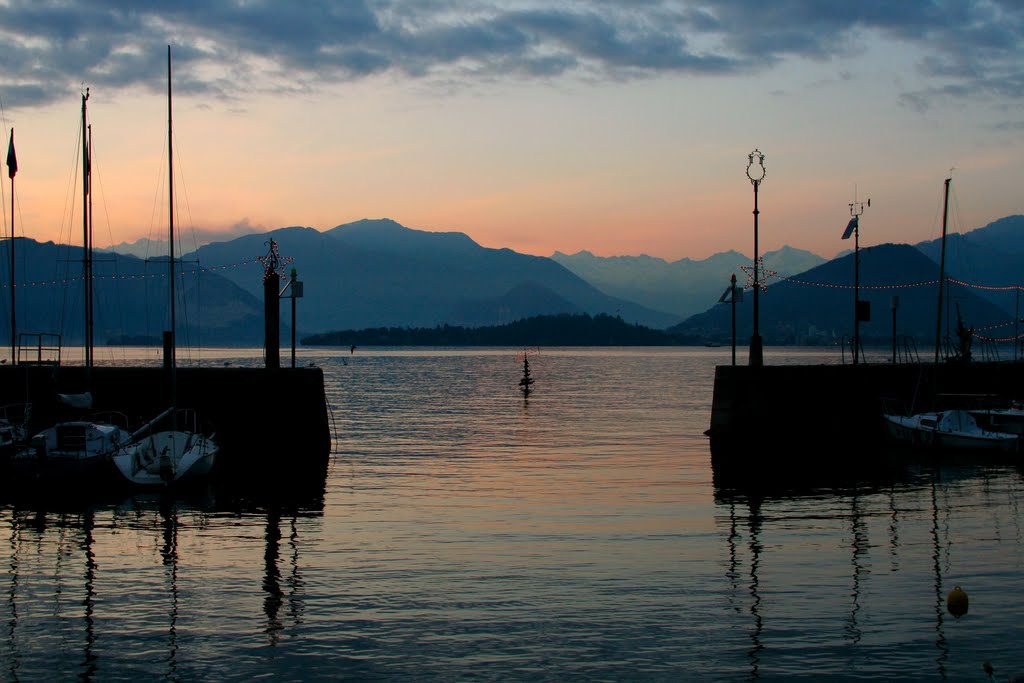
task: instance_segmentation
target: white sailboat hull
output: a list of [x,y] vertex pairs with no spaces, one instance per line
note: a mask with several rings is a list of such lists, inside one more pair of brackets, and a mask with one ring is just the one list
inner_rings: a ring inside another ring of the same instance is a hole
[[167,430],[153,433],[134,442],[112,457],[117,469],[130,483],[140,486],[165,486],[197,480],[207,477],[214,466],[219,449],[213,439],[198,433],[178,430]]
[[957,451],[994,451],[1006,454],[1017,453],[1020,440],[1018,435],[981,429],[970,414],[964,411],[947,411],[935,413],[924,413],[910,416],[884,415],[889,433],[896,440],[914,446],[923,446],[952,452]]

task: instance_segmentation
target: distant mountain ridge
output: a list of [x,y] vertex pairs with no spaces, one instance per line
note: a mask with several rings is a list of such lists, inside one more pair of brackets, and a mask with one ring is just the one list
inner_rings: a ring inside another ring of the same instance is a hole
[[[555,252],[552,258],[596,287],[612,295],[635,301],[650,307],[672,312],[684,318],[705,310],[714,303],[729,284],[730,275],[736,274],[738,282],[744,283],[747,275],[740,269],[753,261],[736,251],[721,252],[700,261],[685,258],[672,262],[646,255],[632,256],[598,257],[587,251],[582,251],[572,255]],[[784,275],[794,275],[824,263],[825,259],[810,252],[786,246],[781,249],[763,254],[764,267]]]
[[[84,338],[84,295],[82,283],[82,248],[20,238],[15,241],[18,329],[22,333],[52,333],[61,335],[65,346],[80,345]],[[144,261],[133,256],[111,253],[94,258],[94,332],[96,344],[102,345],[113,339],[159,339],[168,322],[167,258]],[[261,301],[215,272],[183,266],[178,294],[177,335],[181,347],[202,344],[240,344],[263,345],[263,306]],[[10,240],[0,241],[0,281],[9,282]],[[0,297],[0,330],[10,330],[10,304],[8,296]]]
[[[295,258],[294,265],[306,287],[306,296],[297,303],[299,329],[303,334],[376,327],[458,325],[470,327],[502,324],[539,315],[581,314],[621,316],[625,322],[661,329],[671,327],[688,335],[713,329],[722,334],[721,317],[727,307],[715,305],[734,272],[742,285],[748,278],[741,268],[751,259],[733,250],[701,260],[683,259],[673,262],[645,255],[602,258],[585,251],[570,256],[556,252],[551,258],[520,254],[509,249],[483,248],[464,233],[415,231],[389,219],[363,219],[321,232],[310,228],[292,227],[205,245],[184,260],[198,260],[204,267],[248,263],[246,268],[227,268],[217,272],[250,295],[247,306],[262,299],[262,279],[256,257],[266,253],[269,239],[277,240],[284,255]],[[1012,285],[1019,277],[1020,256],[1024,253],[1024,216],[1010,216],[963,235],[951,235],[947,242],[947,274],[970,281]],[[777,339],[840,336],[851,331],[840,285],[827,300],[810,290],[775,281],[762,298],[762,314],[788,332],[776,334]],[[937,258],[937,240],[916,245],[885,245],[860,250],[864,260],[863,282],[874,276],[882,281],[917,273],[922,277],[937,277],[937,267],[924,265],[918,257],[923,252]],[[765,269],[786,276],[825,272],[838,283],[852,283],[852,253],[828,262],[809,252],[786,247],[764,255]],[[990,321],[1014,309],[1005,292],[968,288],[958,300],[966,314]],[[874,320],[861,335],[884,334],[879,317],[888,305],[882,290],[871,291]],[[905,303],[916,311],[928,309],[926,300],[905,292]],[[749,300],[740,308],[739,325],[749,325]],[[980,298],[995,306],[986,310],[975,306]],[[906,246],[911,251],[899,250],[883,259],[893,246]],[[918,330],[927,335],[927,323],[921,319]],[[678,312],[697,311],[685,320]],[[838,263],[822,272],[814,269]]]
[[[463,233],[415,231],[388,219],[368,219],[338,226],[322,233],[311,228],[292,227],[207,245],[187,257],[211,264],[244,262],[266,252],[269,239],[276,240],[284,257],[293,257],[306,294],[298,304],[299,328],[311,332],[370,327],[456,325],[475,326],[499,324],[534,315],[568,313],[608,314],[620,316],[626,321],[664,329],[682,318],[606,294],[549,258],[520,254],[508,249],[483,248]],[[224,275],[254,295],[260,295],[262,285],[243,272],[229,270]]]
[[[894,295],[899,299],[896,311],[896,334],[913,337],[923,351],[934,347],[938,288],[938,265],[911,245],[884,244],[860,250],[861,299],[870,302],[870,321],[861,323],[860,332],[863,343],[889,343],[893,330],[892,305]],[[767,290],[760,295],[760,332],[766,344],[831,344],[853,334],[854,290],[853,286],[854,254],[824,263],[788,281],[768,281]],[[949,284],[941,335],[946,336],[955,327],[958,309],[966,325],[980,331],[1006,324],[1013,316],[982,296],[979,289],[957,284]],[[731,338],[731,304],[719,304],[671,328],[676,333],[722,341]],[[737,340],[745,346],[752,333],[751,296],[738,305]]]

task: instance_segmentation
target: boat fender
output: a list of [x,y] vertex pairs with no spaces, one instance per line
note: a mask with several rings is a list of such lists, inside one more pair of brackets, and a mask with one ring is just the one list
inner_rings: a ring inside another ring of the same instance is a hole
[[968,597],[965,591],[958,585],[947,595],[947,608],[950,614],[957,618],[961,617],[968,612]]

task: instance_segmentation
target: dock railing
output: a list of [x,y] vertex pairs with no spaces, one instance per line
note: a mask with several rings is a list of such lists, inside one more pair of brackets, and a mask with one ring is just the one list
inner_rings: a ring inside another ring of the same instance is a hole
[[59,366],[61,362],[61,335],[54,333],[20,333],[18,337],[17,356],[17,365],[48,365]]

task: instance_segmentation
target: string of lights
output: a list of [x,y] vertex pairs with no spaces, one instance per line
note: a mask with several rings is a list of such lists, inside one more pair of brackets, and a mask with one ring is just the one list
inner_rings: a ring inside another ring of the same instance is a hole
[[[912,283],[869,285],[859,284],[860,289],[902,289],[933,285],[938,284],[938,279],[918,282]],[[815,282],[809,281],[783,276],[778,276],[778,280],[804,285],[836,289],[854,289],[854,285],[850,284],[846,284]],[[952,281],[949,277],[946,281]]]
[[[237,268],[257,263],[260,259],[252,259],[241,262],[208,267],[197,267],[193,269],[180,271],[180,276],[193,275],[205,272],[214,272]],[[94,275],[93,280],[123,280],[166,279],[167,272],[157,273],[114,275]],[[78,282],[82,280],[81,276],[67,278],[35,281],[17,284],[17,288],[62,285]],[[9,283],[0,283],[0,289],[6,289],[10,287]]]
[[975,328],[977,330],[988,330],[1000,328],[1009,326],[1014,324],[1013,320],[1007,322],[994,324]]
[[1024,285],[1014,285],[1000,286],[984,285],[962,281],[948,277],[945,279],[949,282],[960,285],[977,289],[992,291],[1007,291],[1020,290],[1024,289]]
[[979,334],[975,331],[972,336],[985,341],[994,342],[1010,342],[1024,339],[1024,334],[1020,335],[1004,337],[990,337]]

